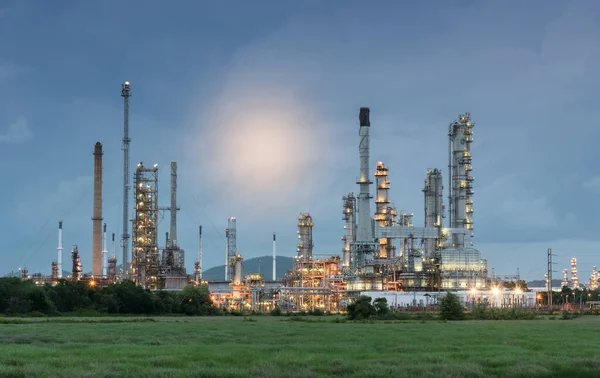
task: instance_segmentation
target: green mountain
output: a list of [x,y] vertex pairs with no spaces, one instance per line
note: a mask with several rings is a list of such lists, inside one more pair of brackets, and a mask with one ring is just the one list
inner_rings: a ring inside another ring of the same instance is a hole
[[[273,261],[272,256],[263,256],[244,260],[242,264],[242,276],[252,273],[262,273],[266,281],[267,280],[272,280],[272,263]],[[292,268],[293,262],[293,258],[284,256],[276,256],[276,275],[277,279],[282,279],[285,273]],[[209,269],[203,272],[203,279],[209,281],[224,281],[225,265],[221,265]]]

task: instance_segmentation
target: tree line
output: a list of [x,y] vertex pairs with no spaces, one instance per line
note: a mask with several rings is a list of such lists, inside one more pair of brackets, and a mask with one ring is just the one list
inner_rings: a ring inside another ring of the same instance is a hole
[[91,286],[85,282],[63,280],[54,286],[47,284],[41,287],[30,281],[25,281],[14,277],[0,278],[0,314],[9,315],[57,315],[81,312],[115,314],[164,315],[174,314],[197,315],[214,315],[220,312],[212,303],[207,285],[202,285],[198,287],[189,286],[178,292],[162,291],[152,292],[136,285],[131,281],[126,281],[102,288]]

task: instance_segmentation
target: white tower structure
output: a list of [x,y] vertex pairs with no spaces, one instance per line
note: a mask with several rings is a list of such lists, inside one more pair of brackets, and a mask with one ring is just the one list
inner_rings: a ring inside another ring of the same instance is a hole
[[350,193],[343,197],[343,219],[345,222],[344,229],[345,233],[342,239],[343,243],[342,256],[343,271],[348,272],[351,266],[351,246],[356,240],[356,199],[353,193]]
[[272,245],[273,253],[273,274],[272,272],[273,277],[273,281],[276,281],[277,277],[276,279],[276,233],[273,233],[273,247]]
[[106,232],[107,226],[105,222],[103,225],[103,241],[101,254],[102,256],[102,278],[106,278],[107,276],[108,263],[107,256],[108,251],[107,248],[107,236]]
[[62,253],[63,249],[62,236],[62,221],[59,221],[58,239],[58,243],[57,252],[58,253],[57,260],[57,271],[58,269],[57,275],[58,279],[62,279]]
[[370,185],[372,182],[369,175],[370,145],[370,109],[364,106],[360,111],[359,119],[360,123],[359,135],[360,137],[359,149],[360,159],[360,177],[358,182],[360,189],[360,193],[358,199],[358,215],[357,238],[357,242],[373,242],[372,223],[371,219],[370,204],[371,197],[370,192]]
[[[388,227],[392,226],[397,214],[396,215],[396,210],[391,204],[389,197],[390,182],[388,178],[388,169],[380,160],[377,164],[375,173],[376,181],[376,196],[375,203],[376,207],[375,216],[375,220],[381,227]],[[394,257],[394,251],[393,238],[379,238],[379,252],[377,257],[380,259],[388,259]]]
[[565,269],[563,271],[563,279],[561,283],[561,287],[567,287],[569,286],[568,275],[568,271],[569,270]]
[[579,279],[577,275],[577,262],[576,258],[572,258],[571,261],[571,279],[572,289],[579,289]]
[[370,143],[370,109],[367,107],[361,107],[359,115],[359,124],[360,122],[359,135],[360,177],[357,183],[359,186],[358,205],[357,209],[358,217],[358,222],[356,232],[356,240],[351,246],[351,269],[355,271],[363,269],[368,262],[375,255],[378,248],[378,244],[374,242],[373,230],[374,224],[371,217],[370,206],[370,201],[372,197],[370,194],[370,184],[373,184],[369,177]]
[[453,232],[452,243],[456,248],[460,249],[472,244],[471,241],[473,226],[473,206],[472,195],[474,194],[472,186],[474,179],[469,173],[472,171],[470,146],[473,141],[472,134],[472,129],[475,125],[471,121],[469,113],[465,113],[450,125],[449,130],[449,151],[450,155],[449,170],[449,178],[451,186],[450,205],[450,229],[466,229],[466,232]]
[[199,272],[199,279],[201,282],[202,278],[202,272],[203,266],[202,262],[203,258],[202,243],[202,226],[199,226],[199,250],[198,254]]

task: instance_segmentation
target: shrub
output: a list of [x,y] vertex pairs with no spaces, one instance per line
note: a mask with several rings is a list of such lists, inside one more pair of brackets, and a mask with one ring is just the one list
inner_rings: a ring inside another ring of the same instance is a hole
[[315,309],[308,312],[308,315],[317,316],[323,316],[324,314],[325,313],[321,310],[319,309]]
[[275,306],[270,312],[270,315],[273,316],[281,316],[282,312],[279,306]]
[[367,319],[373,315],[375,315],[377,312],[375,308],[371,303],[371,297],[367,296],[359,296],[354,303],[348,305],[347,307],[348,319],[352,320],[356,320]]
[[376,298],[373,303],[373,305],[377,313],[377,315],[384,315],[388,313],[389,311],[389,307],[386,298]]
[[452,293],[448,292],[444,297],[440,299],[440,317],[445,320],[462,320],[465,318],[464,309],[461,302],[460,298],[456,295]]

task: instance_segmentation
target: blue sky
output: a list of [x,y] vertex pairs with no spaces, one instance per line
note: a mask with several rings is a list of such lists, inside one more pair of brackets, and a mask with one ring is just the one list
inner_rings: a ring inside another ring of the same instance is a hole
[[[104,218],[110,231],[120,235],[122,168],[122,81],[132,82],[131,161],[162,166],[159,201],[168,206],[169,162],[179,162],[179,237],[190,271],[197,252],[197,224],[204,225],[204,267],[222,264],[227,216],[238,217],[238,250],[247,258],[270,253],[271,232],[278,232],[278,253],[294,256],[298,212],[311,212],[315,221],[315,254],[338,254],[342,245],[341,195],[358,191],[358,107],[371,106],[373,168],[378,159],[390,167],[391,195],[398,208],[414,212],[416,225],[423,224],[423,182],[426,168],[440,167],[447,174],[447,126],[459,114],[469,110],[476,124],[473,157],[475,184],[475,244],[497,274],[513,274],[518,269],[528,279],[543,277],[547,247],[554,248],[557,273],[577,256],[582,280],[587,281],[592,265],[600,265],[599,211],[600,171],[596,165],[600,115],[596,111],[600,72],[600,3],[593,1],[490,1],[377,2],[368,6],[358,1],[275,1],[179,2],[145,1],[63,2],[3,1],[0,5],[0,170],[4,179],[0,189],[2,204],[0,262],[3,272],[26,265],[30,270],[48,273],[56,252],[57,220],[64,220],[64,248],[79,244],[86,272],[91,264],[91,236],[93,149],[96,140],[104,144]],[[160,224],[162,236],[169,226],[167,217]]]

